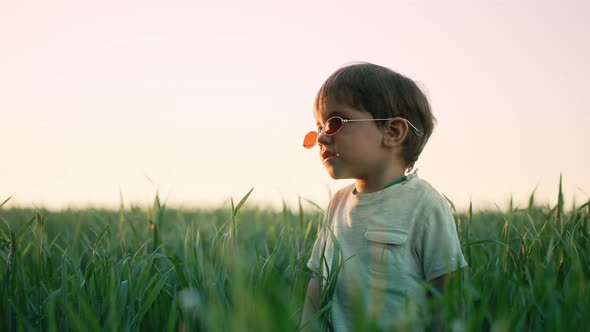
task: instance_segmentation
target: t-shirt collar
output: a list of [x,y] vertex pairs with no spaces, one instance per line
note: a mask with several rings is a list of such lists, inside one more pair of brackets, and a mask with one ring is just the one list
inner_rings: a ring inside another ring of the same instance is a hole
[[[407,180],[408,176],[405,175],[397,179],[385,186],[382,190],[393,186],[397,184],[399,184]],[[353,190],[352,194],[355,195],[358,193],[355,186],[355,188],[353,188]]]

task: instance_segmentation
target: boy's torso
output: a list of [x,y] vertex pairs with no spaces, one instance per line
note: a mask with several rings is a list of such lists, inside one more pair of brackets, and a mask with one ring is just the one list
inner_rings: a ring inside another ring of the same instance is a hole
[[431,204],[440,204],[440,195],[425,181],[412,174],[404,182],[376,193],[356,195],[352,193],[353,186],[346,187],[335,195],[327,212],[327,220],[331,222],[331,229],[337,241],[336,245],[328,238],[326,245],[326,257],[329,263],[336,253],[340,252],[342,268],[339,274],[334,293],[332,315],[335,331],[358,330],[358,326],[353,328],[350,324],[355,319],[350,315],[360,315],[360,321],[367,319],[383,327],[409,324],[413,326],[416,320],[421,320],[423,313],[420,309],[426,300],[426,294],[422,283],[426,278],[419,243],[423,232],[421,220]]

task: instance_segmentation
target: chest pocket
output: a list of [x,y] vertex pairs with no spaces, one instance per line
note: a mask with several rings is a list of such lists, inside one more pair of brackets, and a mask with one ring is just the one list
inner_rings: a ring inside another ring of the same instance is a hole
[[374,271],[385,272],[395,270],[399,270],[402,266],[406,249],[406,245],[408,234],[407,230],[399,229],[382,228],[374,230],[370,229],[365,232],[366,248],[366,256],[368,268]]

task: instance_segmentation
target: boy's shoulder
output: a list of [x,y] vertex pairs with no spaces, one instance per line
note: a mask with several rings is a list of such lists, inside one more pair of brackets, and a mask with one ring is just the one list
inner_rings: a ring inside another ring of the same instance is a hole
[[416,175],[414,185],[415,189],[420,193],[421,198],[420,200],[423,207],[436,207],[442,205],[446,207],[450,205],[446,197],[431,184],[427,181],[421,178]]
[[444,199],[444,197],[431,183],[415,174],[414,177],[414,185],[416,189],[417,190],[421,192],[426,196],[425,198],[433,199],[437,200],[440,199]]

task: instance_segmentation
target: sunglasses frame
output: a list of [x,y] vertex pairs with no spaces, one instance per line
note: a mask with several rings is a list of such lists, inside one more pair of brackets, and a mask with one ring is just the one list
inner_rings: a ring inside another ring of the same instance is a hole
[[[319,131],[311,131],[306,134],[304,140],[303,147],[310,149],[314,147],[317,143],[319,135],[323,134],[327,136],[331,136],[335,134],[343,128],[345,123],[350,122],[357,122],[380,121],[384,121],[397,119],[401,119],[405,121],[411,128],[417,136],[423,136],[422,132],[418,129],[408,120],[402,117],[383,118],[375,119],[345,119],[340,116],[333,116],[326,120],[325,124],[329,123],[332,119],[339,119],[342,123],[340,127],[335,131],[333,133],[329,133],[325,132],[326,125],[322,126]],[[312,134],[310,133],[315,133],[316,135],[315,141],[313,145],[306,146],[305,142],[308,135]]]

